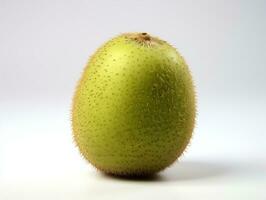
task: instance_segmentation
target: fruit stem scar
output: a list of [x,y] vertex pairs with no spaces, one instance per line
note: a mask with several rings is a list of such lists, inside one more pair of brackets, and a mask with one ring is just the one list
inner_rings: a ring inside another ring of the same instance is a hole
[[124,36],[137,42],[142,45],[148,46],[152,46],[160,44],[163,44],[163,41],[160,40],[154,37],[153,37],[147,33],[145,32],[140,32],[138,33],[125,33]]
[[143,32],[144,33],[139,34],[139,37],[144,40],[149,41],[151,40],[151,38],[147,33]]

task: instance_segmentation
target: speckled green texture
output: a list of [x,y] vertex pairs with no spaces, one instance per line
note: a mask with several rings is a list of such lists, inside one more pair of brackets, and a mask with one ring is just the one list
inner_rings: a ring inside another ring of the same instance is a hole
[[133,38],[138,37],[138,33],[123,34],[109,41],[99,48],[89,61],[78,84],[73,100],[72,115],[72,122],[74,139],[82,155],[97,168],[107,173],[130,176],[153,174],[165,168],[174,162],[182,153],[186,147],[192,135],[195,119],[195,94],[192,79],[187,65],[176,49],[165,42],[154,37],[147,41],[140,41]]

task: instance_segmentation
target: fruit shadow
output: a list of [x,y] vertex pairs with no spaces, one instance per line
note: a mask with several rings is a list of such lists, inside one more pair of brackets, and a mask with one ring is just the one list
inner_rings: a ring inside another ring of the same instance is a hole
[[225,164],[219,163],[208,162],[198,161],[183,161],[174,164],[160,173],[155,175],[150,176],[138,177],[131,176],[127,177],[122,176],[118,176],[107,174],[103,174],[104,177],[112,179],[116,179],[126,181],[130,181],[151,182],[166,182],[181,181],[185,181],[201,179],[207,179],[213,177],[222,176],[228,174],[232,169],[228,166],[223,165]]

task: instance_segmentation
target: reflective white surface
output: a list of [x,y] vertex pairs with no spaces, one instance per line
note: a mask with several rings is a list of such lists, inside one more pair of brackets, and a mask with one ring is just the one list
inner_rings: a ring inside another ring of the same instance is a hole
[[[257,119],[245,118],[239,109],[231,110],[220,105],[217,109],[210,105],[206,106],[202,105],[198,117],[198,124],[192,141],[186,152],[180,160],[169,168],[150,179],[124,179],[107,176],[97,171],[85,161],[81,157],[72,140],[69,116],[69,105],[56,106],[41,104],[24,105],[24,109],[18,108],[14,102],[0,109],[9,115],[1,115],[0,158],[0,199],[112,199],[145,199],[149,198],[160,199],[164,198],[171,199],[181,198],[190,199],[204,199],[208,198],[221,199],[265,199],[266,171],[266,160],[265,156],[266,148],[265,136],[262,132],[265,108],[262,104],[257,104],[257,110],[246,109],[251,114],[256,111]],[[237,123],[240,117],[242,123]],[[242,109],[244,105],[239,105]]]

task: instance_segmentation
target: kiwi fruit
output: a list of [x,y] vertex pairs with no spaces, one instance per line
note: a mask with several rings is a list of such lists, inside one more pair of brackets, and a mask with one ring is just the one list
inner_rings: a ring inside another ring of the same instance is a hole
[[151,175],[164,169],[173,163],[183,153],[191,138],[194,127],[196,110],[195,91],[190,71],[185,61],[178,51],[166,42],[147,33],[124,33],[108,41],[99,48],[89,60],[78,83],[73,99],[72,110],[72,124],[74,140],[83,157],[98,169],[106,173],[121,176],[142,176]]

